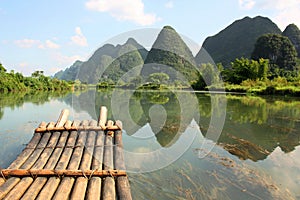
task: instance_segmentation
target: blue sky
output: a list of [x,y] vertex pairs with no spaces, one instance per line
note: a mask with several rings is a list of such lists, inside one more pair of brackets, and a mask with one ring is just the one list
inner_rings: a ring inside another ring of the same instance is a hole
[[247,16],[253,17],[259,15],[268,17],[283,30],[288,24],[294,23],[300,28],[300,0],[212,0],[208,1],[200,0],[188,0],[184,1],[174,0],[61,0],[44,1],[36,0],[0,0],[0,22],[1,26],[0,41],[0,62],[9,70],[13,70],[29,75],[36,70],[43,70],[46,75],[50,75],[73,64],[78,59],[84,61],[88,59],[94,51],[111,38],[128,31],[147,28],[161,28],[165,25],[171,25],[177,32],[186,36],[201,46],[206,37],[216,34],[234,21]]

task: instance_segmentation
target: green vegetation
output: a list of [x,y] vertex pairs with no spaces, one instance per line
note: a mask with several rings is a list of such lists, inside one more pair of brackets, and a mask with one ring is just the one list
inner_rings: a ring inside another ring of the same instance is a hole
[[125,44],[115,46],[110,44],[106,44],[95,51],[93,55],[86,62],[76,61],[72,66],[68,68],[64,71],[61,71],[55,74],[54,77],[64,80],[70,81],[71,80],[73,81],[77,79],[83,83],[92,84],[96,84],[99,82],[114,82],[114,84],[126,73],[133,68],[143,64],[148,52],[144,47],[139,44],[133,39],[129,38]]
[[[238,59],[231,63],[231,69],[220,70],[222,76],[225,83],[225,90],[228,92],[236,92],[249,93],[263,95],[283,95],[300,96],[300,76],[297,71],[285,71],[286,76],[281,76],[269,70],[269,63],[268,59],[259,58],[259,61],[242,58]],[[217,79],[210,85],[203,81],[201,77],[206,74],[202,74],[197,83],[197,85],[193,85],[194,89],[208,89],[217,88],[221,89],[218,83]]]
[[231,64],[231,69],[227,69],[223,71],[223,76],[224,80],[230,83],[235,84],[239,84],[246,80],[259,80],[263,81],[267,79],[269,63],[269,61],[260,57],[259,61],[258,61],[241,58],[242,59],[237,59],[233,62]]
[[42,71],[37,71],[33,73],[32,73],[31,77],[25,77],[20,73],[19,72],[15,73],[14,71],[7,73],[6,70],[2,64],[0,62],[0,92],[4,93],[8,92],[31,91],[29,90],[40,91],[67,91],[71,89],[71,86],[65,81],[54,78],[53,79],[44,75]]
[[252,59],[256,60],[262,58],[264,58],[269,60],[270,71],[273,73],[277,73],[277,71],[280,73],[277,75],[284,75],[285,71],[294,71],[295,69],[297,57],[297,53],[295,48],[291,42],[287,37],[279,35],[280,34],[267,34],[260,37],[259,37],[255,45],[254,51],[252,53]]
[[126,44],[122,46],[121,46],[117,54],[117,58],[112,61],[105,70],[102,76],[100,77],[99,82],[107,82],[110,84],[112,83],[117,84],[117,83],[121,78],[124,74],[128,72],[135,67],[136,67],[140,66],[144,64],[144,61],[141,55],[136,47],[131,44]]
[[[209,54],[216,63],[222,63],[225,68],[230,67],[231,62],[238,58],[244,57],[245,58],[250,58],[257,38],[264,34],[271,33],[277,34],[281,34],[281,31],[276,24],[269,19],[264,17],[259,16],[254,18],[246,17],[242,19],[236,21],[217,34],[206,39],[203,44],[203,47]],[[200,64],[199,58],[200,56],[200,51],[196,57],[197,64]]]
[[[222,113],[222,109],[219,109],[224,102],[225,97],[227,100],[227,110],[225,126],[220,138],[217,142],[223,144],[239,145],[243,140],[233,140],[233,137],[242,139],[258,146],[266,150],[270,153],[279,145],[284,152],[289,152],[299,145],[299,133],[296,128],[299,126],[300,102],[298,98],[290,97],[276,97],[268,96],[260,97],[248,95],[230,95],[208,94],[196,93],[196,94],[178,91],[136,91],[132,94],[132,90],[110,90],[108,89],[95,93],[95,91],[87,91],[78,95],[72,96],[67,96],[66,103],[70,105],[74,105],[74,109],[87,111],[92,116],[99,117],[100,106],[103,105],[107,106],[109,111],[108,118],[113,119],[112,106],[118,111],[118,119],[122,120],[124,129],[128,135],[131,135],[148,123],[156,134],[157,141],[163,146],[171,146],[187,128],[195,115],[199,112],[201,117],[199,122],[201,132],[205,135],[210,124],[212,115]],[[154,105],[162,106],[166,112],[166,121],[161,129],[157,130],[152,118],[151,113]],[[250,151],[248,153],[249,158],[255,160],[263,159],[267,156],[262,157],[254,151],[257,146],[246,146]],[[191,99],[188,95],[198,98],[196,104],[191,104]],[[118,105],[112,104],[113,98],[118,99]],[[90,107],[91,103],[96,104],[95,107]],[[120,106],[128,103],[129,107]],[[95,95],[95,100],[89,97]],[[74,101],[80,104],[73,104]],[[280,80],[284,83],[284,79]],[[249,129],[254,131],[247,131]]]
[[148,54],[148,55],[145,61],[145,64],[142,69],[141,74],[143,77],[147,77],[154,73],[164,73],[169,75],[170,81],[181,80],[185,79],[190,83],[197,80],[197,71],[195,67],[196,65],[192,52],[179,35],[173,28],[169,26],[165,26],[161,31]]
[[220,72],[223,71],[223,66],[220,64],[216,65],[218,66],[216,67],[210,63],[206,63],[208,64],[201,64],[198,74],[198,80],[192,84],[192,87],[195,89],[200,90],[204,90],[208,87],[207,86],[213,87],[211,89],[215,88],[219,88],[222,87],[221,81],[222,81]]
[[300,82],[298,81],[292,81],[294,82],[287,81],[287,79],[283,77],[278,77],[272,80],[260,81],[256,80],[246,80],[242,82],[242,83],[238,85],[234,84],[225,84],[225,90],[229,92],[240,92],[256,94],[261,95],[283,95],[296,96],[300,97]]
[[[256,94],[263,95],[281,95],[300,96],[300,75],[297,70],[291,71],[285,70],[285,76],[280,76],[277,72],[273,72],[269,70],[269,60],[261,58],[258,61],[243,58],[237,59],[231,63],[231,68],[227,69],[222,69],[219,63],[219,70],[223,79],[225,88],[220,83],[220,75],[214,71],[212,64],[202,64],[200,69],[201,73],[198,82],[192,85],[194,89],[199,90],[205,90],[224,89],[228,92],[236,92]],[[205,82],[203,77],[207,77]]]
[[[296,46],[295,47],[289,38],[278,34],[265,34],[257,38],[252,55],[252,59],[244,58],[236,58],[229,67],[223,69],[219,67],[223,81],[225,82],[225,90],[229,92],[239,92],[266,95],[283,95],[300,96],[300,90],[299,86],[300,76],[299,72],[300,66],[300,61],[297,57]],[[196,84],[193,85],[194,89],[210,89],[217,88],[222,89],[220,85],[216,85],[217,81],[213,82],[208,81],[204,82],[202,77],[209,76],[216,76],[213,71],[209,71],[207,76],[207,66],[202,64],[200,67],[200,72],[201,76]],[[293,35],[294,41],[298,38],[295,33],[299,32],[294,31],[289,35]],[[298,36],[300,37],[300,31]],[[294,44],[298,44],[295,41]]]
[[298,54],[298,58],[300,58],[300,31],[298,27],[294,24],[291,24],[287,26],[283,33],[283,36],[285,36],[289,38],[292,43],[295,47],[297,51]]
[[[297,58],[297,51],[300,45],[300,32],[297,26],[293,24],[289,25],[283,33],[270,19],[258,16],[254,18],[246,17],[233,23],[215,36],[207,38],[198,54],[194,57],[191,51],[176,31],[170,26],[163,27],[149,52],[130,37],[125,44],[117,45],[106,44],[97,50],[88,61],[84,62],[77,61],[68,69],[59,72],[54,76],[66,80],[77,80],[84,84],[93,84],[100,88],[112,88],[116,87],[136,89],[164,90],[170,88],[184,89],[191,87],[196,90],[225,90],[231,92],[245,92],[257,94],[299,95],[299,80],[300,58]],[[214,66],[213,61],[219,64]],[[78,88],[83,87],[78,84]]]

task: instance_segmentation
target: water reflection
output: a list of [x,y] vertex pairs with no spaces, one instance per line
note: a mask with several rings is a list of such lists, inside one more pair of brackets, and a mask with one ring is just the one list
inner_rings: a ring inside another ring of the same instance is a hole
[[[299,144],[300,138],[299,128],[300,122],[299,118],[300,114],[300,103],[299,99],[293,98],[278,98],[274,99],[270,97],[259,97],[228,95],[227,98],[227,114],[224,128],[221,137],[216,142],[229,152],[244,160],[249,159],[256,161],[265,159],[278,146],[286,153],[293,151]],[[206,117],[200,127],[205,131],[205,129],[208,125],[210,114],[202,104],[200,108],[201,115]],[[201,94],[199,98],[205,98],[209,99],[209,97],[204,97]]]
[[[158,149],[176,151],[188,141],[198,124],[202,134],[197,130],[197,137],[192,144],[177,161],[155,172],[130,175],[132,194],[140,199],[295,199],[299,194],[298,190],[300,178],[299,164],[300,118],[300,99],[295,98],[255,97],[239,95],[227,95],[227,112],[224,127],[219,139],[210,138],[210,142],[218,144],[204,159],[198,159],[200,153],[207,150],[200,147],[201,142],[209,137],[207,133],[212,115],[221,116],[222,114],[218,106],[224,99],[220,95],[198,94],[181,91],[152,91],[148,92],[124,90],[103,90],[99,92],[92,90],[81,93],[68,94],[60,98],[55,97],[64,94],[54,94],[48,93],[0,95],[0,117],[2,114],[0,138],[0,145],[2,149],[0,156],[0,167],[6,167],[17,155],[24,148],[23,144],[29,141],[32,136],[32,131],[41,120],[55,120],[61,108],[72,107],[76,112],[75,119],[89,119],[89,115],[95,120],[99,114],[100,104],[109,107],[109,119],[121,119],[127,134],[123,136],[125,148],[141,153]],[[126,162],[138,168],[149,163],[140,163],[133,159],[126,158]],[[134,140],[137,136],[143,139],[137,142]],[[144,134],[145,130],[152,134]],[[18,121],[18,128],[14,121]],[[160,157],[156,162],[161,162]],[[169,157],[163,157],[165,161]],[[152,162],[152,166],[158,164]],[[200,112],[200,117],[196,115]],[[114,100],[118,101],[117,105]]]
[[[102,90],[98,92],[95,90],[91,90],[81,93],[67,94],[46,92],[5,94],[0,94],[0,120],[5,114],[5,107],[11,108],[12,110],[21,106],[26,102],[31,102],[37,105],[41,105],[57,97],[65,97],[61,99],[71,106],[75,111],[79,112],[83,110],[89,113],[92,118],[96,119],[99,114],[100,106],[104,105],[108,107],[110,119],[121,119],[127,134],[133,136],[143,127],[148,125],[160,146],[167,147],[174,145],[190,124],[193,119],[199,124],[202,134],[215,142],[232,154],[244,160],[249,159],[253,161],[263,160],[274,151],[275,147],[280,147],[284,153],[288,153],[292,151],[299,145],[300,139],[300,101],[296,98],[278,97],[274,98],[270,97],[258,97],[239,95],[227,95],[227,109],[225,125],[219,138],[216,139],[208,137],[207,132],[213,112],[217,116],[222,114],[219,109],[211,109],[216,107],[223,101],[222,96],[205,94],[195,94],[187,92],[166,90],[162,92],[156,91],[145,92],[141,91],[119,90]],[[112,105],[112,98],[117,98],[118,105]],[[118,110],[117,115],[112,114],[112,110]],[[200,120],[198,115],[200,112]]]
[[[117,119],[122,120],[125,130],[128,135],[134,135],[139,130],[146,125],[149,124],[153,133],[155,136],[159,144],[163,147],[167,147],[173,145],[190,124],[192,120],[198,118],[194,108],[198,107],[197,99],[190,93],[185,92],[163,91],[164,92],[151,91],[145,92],[141,91],[119,90],[115,91],[109,90],[102,90],[98,92],[91,90],[79,95],[75,95],[71,98],[69,97],[65,99],[67,103],[73,106],[75,110],[86,110],[95,120],[99,114],[100,106],[104,105],[104,106],[108,107],[108,118],[116,120]],[[117,99],[118,103],[117,105],[113,103],[113,98]],[[118,110],[113,115],[114,110]]]
[[64,97],[67,93],[45,92],[37,92],[35,93],[18,93],[0,94],[0,145],[1,149],[0,154],[0,168],[4,168],[8,166],[16,157],[22,150],[24,146],[31,138],[34,130],[42,120],[53,120],[52,116],[56,116],[61,108],[60,107],[52,109],[58,106],[56,105],[61,103],[59,101],[53,102],[56,98],[60,97]]
[[[299,99],[293,98],[286,98],[256,97],[241,95],[227,95],[227,110],[225,122],[222,132],[219,138],[211,138],[206,134],[209,127],[214,131],[214,127],[210,127],[210,121],[212,117],[212,111],[216,117],[222,115],[221,110],[217,109],[219,104],[223,102],[223,96],[218,95],[200,94],[196,94],[197,100],[192,102],[188,101],[196,95],[186,92],[162,91],[164,92],[154,91],[146,92],[138,91],[118,90],[117,95],[111,90],[97,92],[93,90],[66,99],[66,102],[73,105],[78,110],[83,109],[96,119],[99,114],[100,106],[103,105],[107,106],[110,112],[109,118],[121,119],[123,123],[128,135],[133,135],[145,125],[149,125],[159,144],[163,147],[168,147],[173,145],[190,124],[193,119],[197,117],[197,113],[200,113],[200,121],[198,120],[202,134],[215,142],[232,154],[244,160],[249,159],[253,161],[263,160],[278,146],[286,153],[293,151],[299,144],[300,138],[299,132],[300,124],[300,103]],[[112,98],[118,98],[119,104],[112,107]],[[112,110],[119,110],[116,115],[113,115]]]
[[36,105],[42,105],[47,102],[48,102],[52,99],[65,96],[69,93],[67,92],[56,91],[48,92],[37,91],[35,92],[28,92],[8,93],[1,93],[0,96],[0,118],[1,120],[4,114],[4,108],[8,107],[12,109],[13,110],[16,108],[23,106],[23,104],[28,102],[32,103]]

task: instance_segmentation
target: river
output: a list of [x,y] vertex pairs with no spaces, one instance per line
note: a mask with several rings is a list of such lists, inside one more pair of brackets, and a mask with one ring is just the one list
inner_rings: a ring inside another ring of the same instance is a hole
[[0,94],[0,168],[6,168],[15,159],[32,137],[33,131],[41,121],[51,122],[57,119],[61,109],[66,108],[70,110],[70,119],[97,119],[101,105],[107,106],[109,110],[108,118],[122,121],[124,130],[123,136],[126,165],[129,175],[133,199],[285,199],[300,199],[300,132],[300,98],[264,96],[260,97],[232,94],[214,94],[172,90],[147,92],[115,89],[98,91],[92,90],[67,94],[47,93],[23,94]]

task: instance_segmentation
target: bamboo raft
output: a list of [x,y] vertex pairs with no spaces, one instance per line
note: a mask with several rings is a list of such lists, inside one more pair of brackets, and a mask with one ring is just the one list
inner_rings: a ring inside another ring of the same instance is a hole
[[102,106],[100,110],[100,115],[98,121],[94,120],[89,121],[85,120],[81,121],[76,120],[72,121],[68,120],[69,111],[65,109],[62,111],[56,123],[52,122],[48,123],[42,122],[36,130],[31,140],[19,156],[11,164],[7,169],[1,169],[0,182],[0,200],[4,199],[15,200],[20,199],[24,200],[35,199],[45,200],[50,199],[62,200],[73,199],[96,199],[111,200],[117,199],[132,200],[129,182],[126,174],[123,151],[122,132],[122,123],[119,121],[114,122],[107,119],[107,108]]

